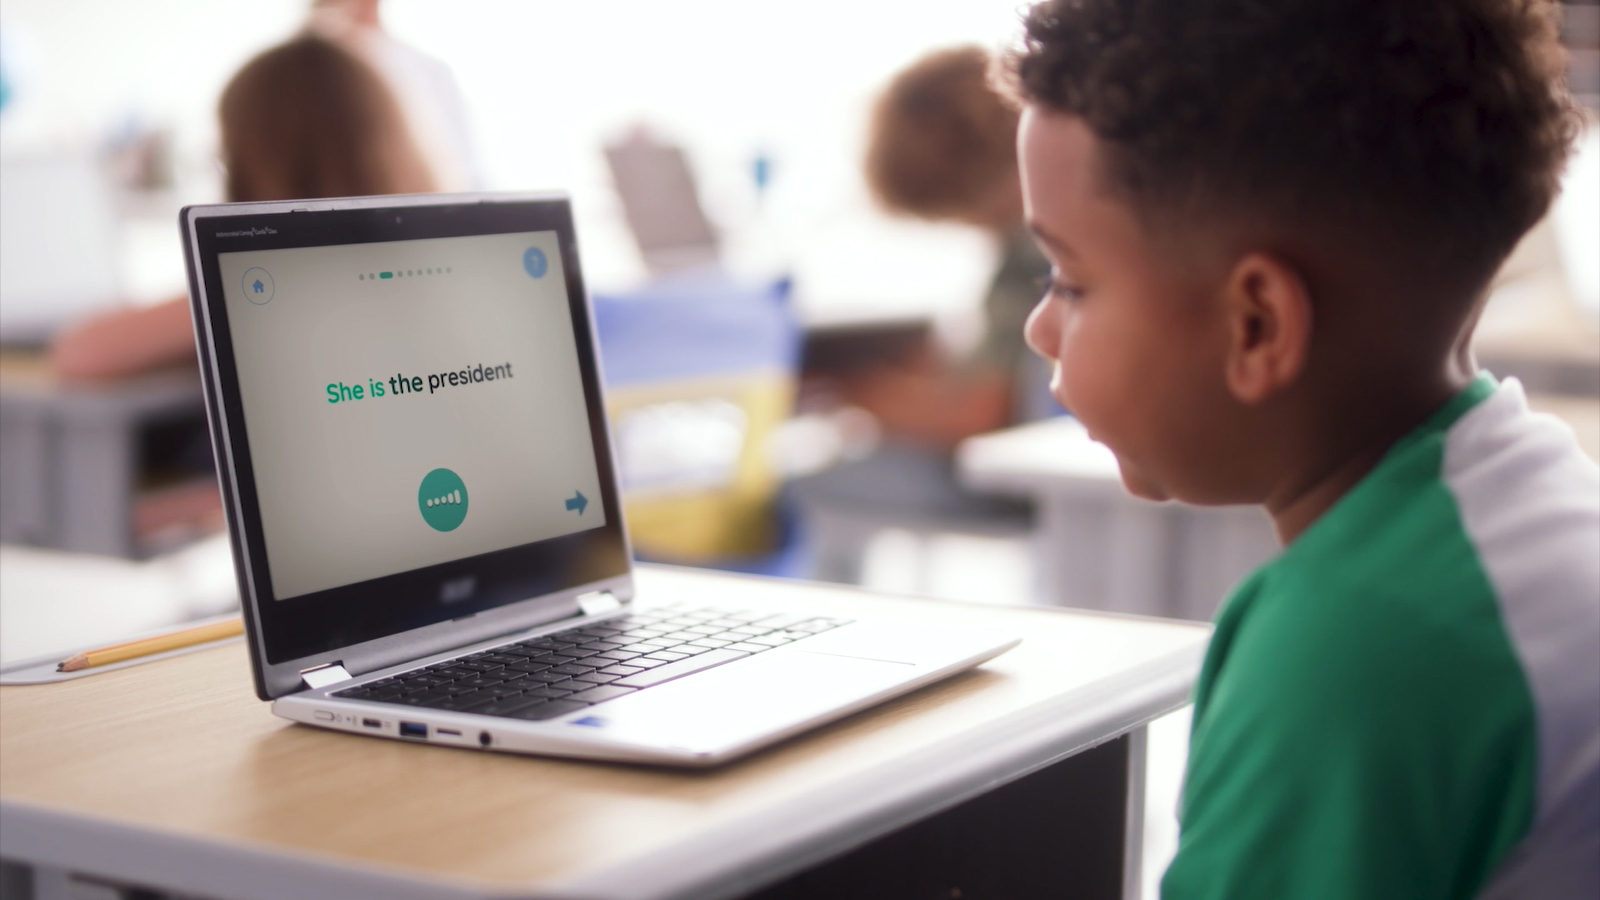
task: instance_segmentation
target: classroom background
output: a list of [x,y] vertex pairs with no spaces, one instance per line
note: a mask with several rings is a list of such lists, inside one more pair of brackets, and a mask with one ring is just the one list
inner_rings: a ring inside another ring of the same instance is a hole
[[[384,0],[381,37],[429,127],[448,190],[569,192],[598,324],[629,520],[641,557],[983,603],[1059,605],[1208,620],[1231,584],[1275,550],[1269,527],[1257,511],[1146,504],[1122,495],[1113,460],[1061,410],[1036,401],[1045,372],[1018,376],[1017,402],[1002,427],[970,433],[953,424],[940,440],[874,412],[870,397],[900,397],[908,378],[935,392],[985,340],[985,301],[1008,249],[991,228],[891,214],[874,197],[862,172],[874,104],[894,76],[930,52],[967,45],[996,49],[1017,32],[1017,0],[610,3]],[[223,84],[251,57],[305,27],[308,0],[117,2],[99,0],[7,0],[0,20],[0,664],[225,612],[237,605],[194,373],[165,371],[112,382],[72,383],[51,372],[48,341],[64,325],[118,304],[153,305],[186,291],[176,214],[182,205],[222,200],[216,105]],[[1571,86],[1592,117],[1556,207],[1505,266],[1479,331],[1479,358],[1496,374],[1522,377],[1536,405],[1571,422],[1589,453],[1600,454],[1600,5],[1564,4]],[[1186,712],[1152,730],[1146,868],[1159,872],[1172,848]]]

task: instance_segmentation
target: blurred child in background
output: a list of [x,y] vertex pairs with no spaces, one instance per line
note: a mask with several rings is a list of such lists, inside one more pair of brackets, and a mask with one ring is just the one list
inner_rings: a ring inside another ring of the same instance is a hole
[[[262,201],[435,191],[436,177],[414,141],[398,102],[382,78],[360,58],[334,41],[310,33],[263,52],[244,66],[224,91],[218,108],[227,201]],[[186,363],[191,364],[195,353],[187,297],[178,297],[150,307],[120,309],[96,315],[60,333],[51,346],[51,365],[59,376],[72,379],[112,378]]]
[[962,47],[931,53],[896,76],[879,98],[872,119],[864,170],[868,185],[886,210],[931,221],[957,222],[989,231],[1002,246],[1001,260],[983,303],[984,335],[975,351],[960,359],[949,359],[934,346],[923,346],[908,359],[888,361],[847,387],[848,398],[874,414],[891,436],[937,447],[951,447],[962,438],[1055,411],[1043,391],[1027,389],[1038,384],[1042,370],[1025,346],[1021,331],[1050,268],[1025,226],[1016,152],[1017,113],[988,84],[989,54],[979,47]]

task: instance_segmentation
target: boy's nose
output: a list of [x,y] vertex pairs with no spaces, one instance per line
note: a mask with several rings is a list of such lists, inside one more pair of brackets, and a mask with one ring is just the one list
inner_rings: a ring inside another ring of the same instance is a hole
[[1059,312],[1056,304],[1052,303],[1050,297],[1046,296],[1038,302],[1029,316],[1024,329],[1024,336],[1027,343],[1034,352],[1047,359],[1056,361],[1059,351]]

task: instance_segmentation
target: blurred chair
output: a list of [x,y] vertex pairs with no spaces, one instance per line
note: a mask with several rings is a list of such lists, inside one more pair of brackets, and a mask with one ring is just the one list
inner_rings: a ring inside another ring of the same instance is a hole
[[891,529],[908,533],[922,546],[941,534],[1023,540],[1033,531],[1033,509],[1026,501],[971,493],[958,482],[952,458],[947,452],[901,443],[886,443],[868,458],[843,463],[816,474],[795,480],[791,486],[811,552],[810,579],[853,584],[862,584],[865,551],[876,534]]
[[625,511],[635,553],[645,559],[785,575],[797,565],[797,548],[777,503],[781,480],[768,445],[773,430],[791,415],[795,398],[801,333],[790,306],[788,280],[752,288],[710,275],[667,279],[630,294],[594,296],[594,310]]
[[699,201],[694,177],[682,147],[655,138],[646,127],[638,126],[623,140],[605,147],[606,158],[629,225],[649,272],[656,277],[716,267],[719,256],[718,239]]

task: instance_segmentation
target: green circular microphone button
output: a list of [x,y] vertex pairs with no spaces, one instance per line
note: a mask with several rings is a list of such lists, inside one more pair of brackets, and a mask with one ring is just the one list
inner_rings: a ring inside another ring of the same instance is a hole
[[428,473],[423,479],[418,491],[419,510],[425,522],[435,530],[443,532],[452,531],[462,523],[468,511],[468,494],[465,484],[455,472],[446,468],[438,468]]

